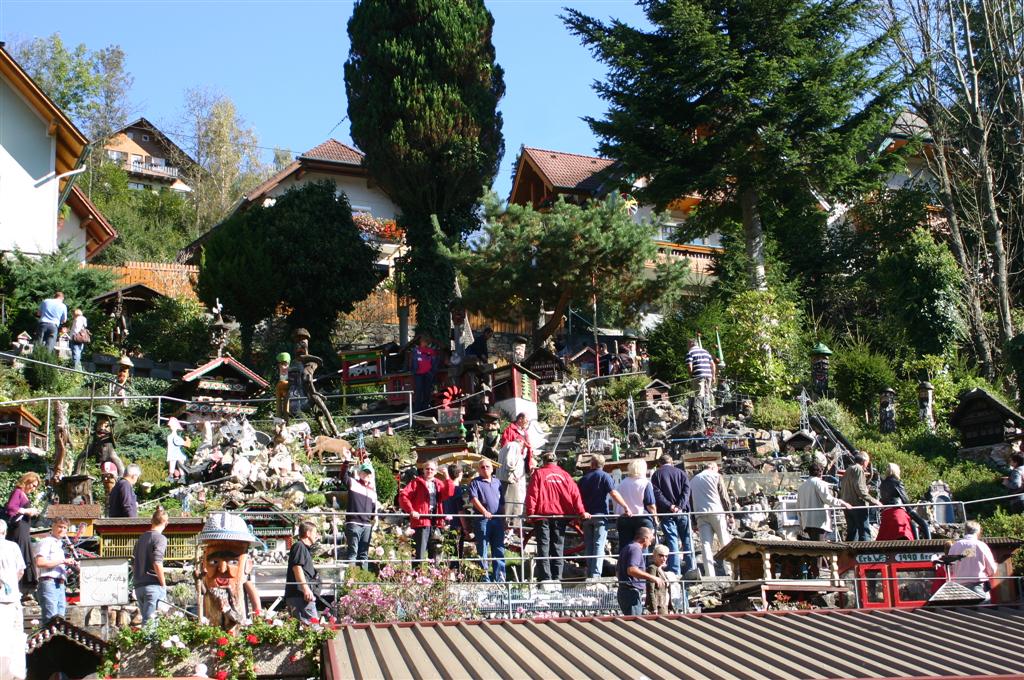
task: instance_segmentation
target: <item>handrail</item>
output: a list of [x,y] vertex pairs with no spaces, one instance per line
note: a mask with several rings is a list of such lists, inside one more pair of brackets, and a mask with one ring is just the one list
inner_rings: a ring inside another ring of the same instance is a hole
[[566,416],[558,436],[551,450],[556,451],[581,395],[583,396],[584,402],[584,417],[585,419],[587,410],[586,401],[586,393],[589,383],[598,380],[605,380],[613,378],[640,375],[648,375],[644,372],[640,371],[638,372],[624,373],[596,376],[584,380],[581,389],[577,391],[575,398],[571,406],[567,411]]

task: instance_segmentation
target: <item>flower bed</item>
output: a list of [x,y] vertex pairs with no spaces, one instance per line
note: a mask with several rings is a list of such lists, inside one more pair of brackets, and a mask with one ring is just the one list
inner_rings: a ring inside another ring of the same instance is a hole
[[310,626],[302,626],[297,619],[261,618],[242,628],[235,634],[227,634],[221,629],[178,616],[155,618],[142,628],[124,628],[111,640],[110,648],[99,670],[100,677],[179,677],[205,674],[217,680],[254,680],[258,677],[307,677],[319,675],[320,652],[324,642],[333,638],[335,631],[317,622]]

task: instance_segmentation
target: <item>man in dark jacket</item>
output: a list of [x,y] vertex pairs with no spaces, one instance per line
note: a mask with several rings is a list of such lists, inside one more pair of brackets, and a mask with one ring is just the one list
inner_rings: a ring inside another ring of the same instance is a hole
[[669,554],[666,569],[680,575],[684,575],[695,568],[690,527],[689,516],[685,514],[689,509],[690,493],[689,479],[685,470],[675,466],[671,455],[665,454],[659,458],[659,466],[651,478],[656,508],[659,515],[665,543],[669,550]]
[[107,516],[114,518],[133,518],[138,516],[138,506],[136,494],[133,487],[141,476],[141,468],[137,465],[132,464],[127,467],[123,476],[114,486],[107,500]]

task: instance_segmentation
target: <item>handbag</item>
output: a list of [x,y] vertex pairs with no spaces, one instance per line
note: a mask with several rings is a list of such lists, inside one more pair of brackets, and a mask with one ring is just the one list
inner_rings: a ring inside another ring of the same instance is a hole
[[84,328],[74,334],[72,338],[73,342],[80,344],[86,344],[91,342],[91,334],[88,328]]

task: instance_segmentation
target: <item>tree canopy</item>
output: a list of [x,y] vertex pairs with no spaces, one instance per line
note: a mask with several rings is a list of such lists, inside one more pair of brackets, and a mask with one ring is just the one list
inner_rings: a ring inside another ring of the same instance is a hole
[[661,208],[686,195],[706,197],[704,210],[719,217],[702,223],[705,228],[730,219],[742,222],[753,288],[764,289],[767,284],[764,269],[764,217],[803,196],[818,194],[841,198],[877,175],[886,159],[866,153],[893,118],[891,107],[902,83],[874,62],[887,36],[861,39],[873,3],[868,0],[651,0],[643,3],[652,30],[637,29],[618,21],[606,23],[569,9],[564,21],[609,69],[607,80],[594,86],[610,107],[603,119],[587,119],[600,141],[600,153],[619,161],[614,170],[625,178],[648,178],[638,197]]
[[492,211],[480,245],[476,250],[464,251],[459,258],[462,270],[468,282],[464,300],[470,308],[481,310],[496,318],[538,318],[542,309],[553,312],[550,320],[536,332],[535,341],[539,343],[551,335],[572,303],[588,304],[592,297],[615,300],[625,318],[635,319],[647,304],[680,293],[689,276],[689,267],[682,263],[665,264],[651,270],[647,266],[657,260],[657,246],[653,238],[658,224],[653,221],[637,223],[615,195],[606,200],[582,206],[559,200],[546,213],[513,204],[502,212]]
[[[446,251],[479,225],[478,202],[495,175],[504,149],[501,115],[496,108],[505,90],[502,68],[496,64],[492,40],[493,18],[481,0],[359,0],[347,27],[352,46],[344,70],[353,140],[366,155],[364,163],[375,180],[399,206],[411,253],[407,275],[409,292],[416,300],[419,329],[441,339],[449,336],[448,306],[454,290],[454,268],[445,260]],[[438,235],[429,216],[435,214],[442,230]]]
[[243,347],[249,353],[255,325],[274,314],[280,308],[286,309],[291,326],[305,326],[318,342],[326,343],[340,313],[350,312],[380,282],[375,267],[377,252],[364,238],[353,222],[350,204],[345,194],[337,195],[334,182],[320,180],[294,188],[281,195],[271,207],[255,207],[232,216],[210,235],[204,249],[198,284],[199,295],[208,305],[219,299],[228,314],[235,316],[241,324]]

